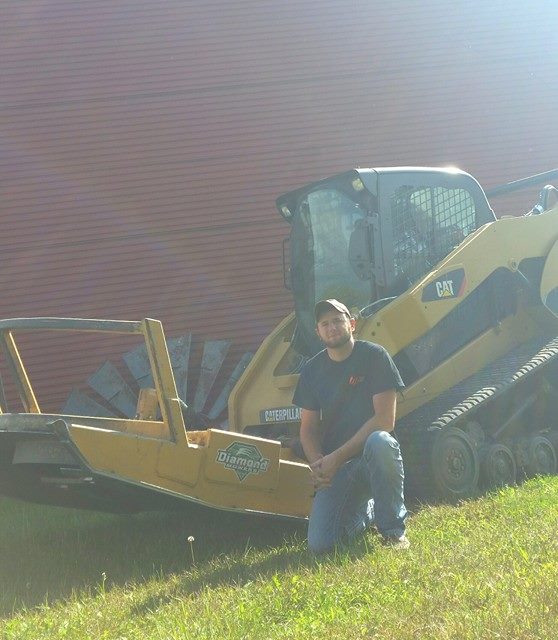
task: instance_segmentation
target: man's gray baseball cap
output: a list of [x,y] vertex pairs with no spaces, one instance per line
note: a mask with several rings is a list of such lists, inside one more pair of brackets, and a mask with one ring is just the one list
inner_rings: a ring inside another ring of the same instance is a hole
[[327,311],[335,310],[340,312],[346,315],[351,319],[351,314],[347,307],[342,303],[335,299],[329,299],[325,300],[322,300],[316,303],[314,310],[315,319],[317,323],[320,317]]

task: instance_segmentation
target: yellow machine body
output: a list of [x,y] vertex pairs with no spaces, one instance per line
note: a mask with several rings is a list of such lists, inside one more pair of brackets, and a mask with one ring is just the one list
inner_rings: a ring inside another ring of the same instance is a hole
[[[24,407],[22,413],[8,413],[0,406],[0,494],[52,504],[114,510],[136,510],[183,502],[221,509],[306,518],[314,494],[308,465],[283,444],[280,436],[296,437],[300,423],[299,410],[291,403],[303,357],[293,343],[297,321],[293,312],[265,339],[230,394],[228,402],[229,428],[192,429],[185,423],[161,322],[149,319],[137,322],[51,318],[0,320],[0,342]],[[356,312],[356,338],[381,343],[393,356],[402,352],[420,374],[408,384],[398,404],[397,424],[410,459],[419,450],[416,465],[432,466],[437,487],[448,496],[468,495],[477,485],[479,470],[495,483],[516,478],[516,466],[532,471],[542,459],[542,471],[556,468],[557,425],[549,422],[556,405],[558,381],[552,345],[526,364],[521,361],[505,384],[484,385],[480,399],[471,390],[478,374],[497,363],[533,340],[558,337],[558,205],[546,207],[542,214],[496,220],[480,225],[402,292],[387,299],[386,304],[367,315]],[[18,332],[31,330],[86,331],[133,334],[144,338],[155,389],[140,394],[137,415],[134,419],[42,414],[16,343]],[[501,293],[513,300],[513,308],[432,367],[423,363],[436,352],[437,328],[444,325],[451,332],[456,312],[495,273],[504,290],[490,289],[496,297]],[[469,381],[459,397],[430,417],[425,410]],[[509,396],[502,397],[503,389],[513,393],[518,405],[506,414]],[[362,183],[351,174],[349,184],[362,191]],[[361,174],[363,181],[372,174]]]
[[[399,352],[435,326],[464,300],[491,273],[500,267],[515,273],[520,263],[527,258],[549,258],[541,286],[549,290],[558,285],[558,205],[541,216],[507,218],[486,224],[471,235],[419,282],[369,319],[357,318],[355,338],[381,343],[391,354]],[[540,305],[526,300],[510,318],[487,331],[406,390],[398,404],[398,417],[404,416],[518,345],[544,332],[558,333],[558,321]],[[289,357],[295,318],[291,313],[263,343],[229,397],[229,417],[231,429],[243,431],[247,426],[263,424],[260,415],[262,407],[281,408],[290,406],[298,375],[277,373],[278,364]],[[450,275],[457,270],[464,270],[465,284],[456,296],[444,297],[442,288],[454,286]],[[440,297],[433,302],[422,302],[424,288],[440,282]]]

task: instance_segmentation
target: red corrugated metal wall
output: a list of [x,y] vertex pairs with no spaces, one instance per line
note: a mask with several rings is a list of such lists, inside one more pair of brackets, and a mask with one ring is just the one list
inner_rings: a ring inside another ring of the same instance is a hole
[[[527,3],[431,0],[400,2],[221,0],[190,1],[100,0],[79,3],[68,0],[11,0],[0,6],[0,209],[3,223],[0,241],[1,317],[45,315],[134,319],[149,316],[163,320],[168,336],[193,331],[198,337],[234,339],[233,358],[259,342],[292,305],[282,285],[281,242],[288,230],[274,210],[274,197],[286,190],[349,167],[400,164],[455,164],[475,174],[486,187],[557,166],[556,85],[558,7],[554,1]],[[73,381],[84,381],[111,351],[98,342],[60,341],[48,336],[39,355],[36,343],[29,343],[33,380],[43,387],[47,409],[59,409]],[[71,363],[55,378],[51,373],[63,350]],[[513,214],[529,207],[537,189],[516,203]]]

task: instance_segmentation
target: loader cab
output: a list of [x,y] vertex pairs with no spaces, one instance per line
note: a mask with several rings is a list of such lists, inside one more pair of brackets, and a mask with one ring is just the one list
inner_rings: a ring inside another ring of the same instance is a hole
[[296,350],[310,357],[321,348],[314,330],[313,308],[317,300],[336,297],[350,308],[358,308],[365,315],[371,315],[427,273],[473,231],[488,222],[494,221],[495,217],[479,184],[468,174],[456,169],[398,168],[357,169],[322,180],[281,196],[276,200],[279,211],[291,225],[290,244],[290,282],[294,298],[297,328],[293,341]]

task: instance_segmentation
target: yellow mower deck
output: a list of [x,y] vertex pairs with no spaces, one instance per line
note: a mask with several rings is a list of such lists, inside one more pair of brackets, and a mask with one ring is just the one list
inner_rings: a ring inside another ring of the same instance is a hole
[[[289,459],[288,451],[277,441],[212,428],[202,431],[187,431],[177,393],[162,326],[159,321],[148,319],[138,322],[52,318],[0,320],[1,340],[26,413],[0,414],[0,493],[48,503],[122,510],[165,505],[164,496],[221,509],[262,512],[281,516],[303,518],[308,514],[313,490],[307,465]],[[141,393],[137,419],[42,414],[14,339],[16,331],[43,330],[95,331],[143,335],[150,362],[161,419],[142,419]]]

